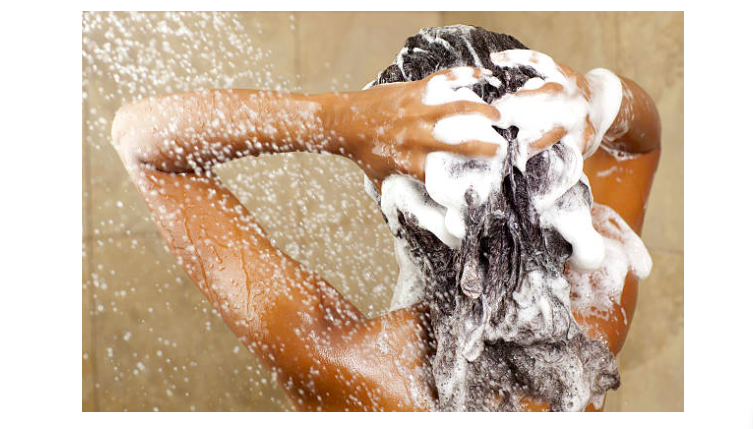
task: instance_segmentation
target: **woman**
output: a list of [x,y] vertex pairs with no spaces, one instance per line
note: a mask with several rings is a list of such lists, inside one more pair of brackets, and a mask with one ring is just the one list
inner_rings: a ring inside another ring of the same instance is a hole
[[[390,174],[406,174],[423,181],[425,154],[437,150],[472,156],[494,156],[498,145],[480,140],[447,145],[433,135],[434,124],[452,115],[477,114],[496,122],[501,119],[499,110],[484,103],[460,101],[434,105],[423,104],[428,85],[443,81],[449,88],[470,87],[490,77],[488,71],[479,68],[442,70],[422,80],[376,86],[361,92],[309,95],[241,90],[217,90],[150,98],[125,106],[117,113],[112,130],[113,141],[130,176],[145,199],[172,253],[234,332],[276,376],[298,410],[430,410],[436,408],[436,393],[423,368],[434,352],[426,305],[421,303],[369,320],[325,281],[273,246],[259,225],[213,173],[212,166],[244,156],[298,151],[335,153],[350,158],[360,166],[377,189]],[[537,152],[567,137],[577,140],[584,154],[591,154],[584,166],[596,202],[612,207],[636,233],[640,233],[647,197],[658,162],[660,129],[657,112],[649,96],[629,79],[620,78],[623,94],[619,110],[600,143],[594,139],[595,126],[587,115],[579,119],[587,126],[575,130],[553,124],[527,145]],[[637,278],[626,275],[622,296],[605,318],[576,313],[574,317],[590,337],[604,341],[613,355],[619,352],[626,336],[637,298]],[[558,71],[575,87],[576,96],[598,110],[593,81],[561,64]],[[520,89],[514,97],[558,96],[567,89],[551,81],[537,89]],[[549,405],[530,398],[523,401],[527,410],[547,409]],[[541,57],[530,50],[528,64],[535,69]],[[610,170],[610,176],[595,173]]]

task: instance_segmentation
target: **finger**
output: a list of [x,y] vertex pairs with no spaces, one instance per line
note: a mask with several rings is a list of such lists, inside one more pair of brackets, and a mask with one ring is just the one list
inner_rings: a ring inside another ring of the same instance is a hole
[[475,156],[494,157],[496,154],[500,146],[496,144],[475,140],[458,144],[447,144],[439,142],[436,143],[432,146],[434,151],[439,151],[455,153],[460,155],[472,157]]
[[579,73],[576,73],[573,69],[566,65],[557,63],[557,65],[564,76],[572,81],[574,80],[576,84],[585,94],[587,100],[590,100],[591,96],[590,86],[584,75]]
[[420,146],[425,146],[427,142],[435,140],[447,144],[461,144],[470,141],[483,141],[488,143],[505,144],[508,142],[491,126],[492,124],[487,117],[479,115],[452,115],[437,120],[430,132],[429,140],[417,140]]
[[501,82],[496,78],[492,76],[492,72],[488,70],[474,67],[456,67],[435,73],[426,78],[424,82],[424,91],[423,104],[428,105],[435,105],[444,104],[453,101],[468,101],[483,102],[480,96],[470,89],[472,86],[478,83],[485,82],[497,87],[501,86]]
[[533,89],[521,89],[515,92],[515,96],[528,96],[539,95],[543,94],[554,95],[558,93],[564,92],[564,87],[560,83],[552,82],[548,82],[537,88]]
[[437,106],[435,113],[435,121],[445,117],[455,115],[470,114],[479,113],[491,120],[491,121],[496,122],[500,120],[500,115],[498,110],[492,106],[484,103],[465,101],[457,101]]
[[575,72],[568,66],[564,64],[561,64],[557,63],[557,65],[559,69],[562,74],[569,78],[575,76]]
[[527,66],[535,68],[544,68],[557,69],[556,62],[549,56],[539,51],[524,49],[511,49],[490,54],[490,59],[492,63],[500,67],[504,67]]
[[593,145],[598,145],[599,142],[594,142],[595,130],[593,125],[588,118],[586,121],[586,127],[583,134],[583,139],[581,145],[582,152],[585,156],[585,154],[590,153]]
[[486,78],[492,76],[491,70],[467,66],[465,67],[455,67],[437,72],[427,77],[428,83],[432,81],[442,81],[447,83],[453,89],[461,87],[465,87],[474,85],[480,82]]
[[527,66],[532,68],[544,76],[546,81],[554,81],[564,84],[567,79],[560,67],[551,57],[543,53],[537,51],[520,49],[512,49],[490,54],[490,61],[499,67],[516,67]]
[[566,130],[562,126],[557,126],[544,133],[542,137],[533,142],[528,145],[529,157],[530,157],[542,151],[561,140],[566,134]]

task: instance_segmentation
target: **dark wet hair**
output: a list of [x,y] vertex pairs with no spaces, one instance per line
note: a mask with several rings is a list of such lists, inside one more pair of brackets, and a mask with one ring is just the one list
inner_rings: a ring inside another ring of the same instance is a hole
[[[571,156],[559,142],[548,150],[530,159],[523,173],[515,167],[515,150],[510,150],[498,192],[482,204],[475,204],[470,190],[466,195],[469,209],[465,214],[466,234],[459,251],[448,247],[430,232],[421,228],[412,213],[397,212],[400,225],[397,235],[407,243],[411,259],[422,270],[436,350],[430,366],[442,410],[519,410],[522,396],[532,397],[550,404],[554,410],[570,410],[582,408],[583,389],[589,389],[589,395],[597,396],[619,385],[619,377],[613,356],[602,342],[588,338],[572,317],[569,301],[569,286],[558,293],[552,285],[563,285],[565,264],[572,252],[571,246],[556,231],[542,227],[531,203],[531,197],[544,193],[557,178],[550,177],[550,164],[555,159]],[[528,49],[512,36],[468,26],[425,28],[408,39],[394,63],[381,72],[373,85],[422,79],[437,71],[458,66],[475,66],[490,69],[502,83],[499,89],[487,83],[475,85],[472,90],[488,103],[518,89],[530,78],[540,76],[530,67],[500,68],[491,63],[489,54],[510,49]],[[514,294],[527,293],[546,297],[552,312],[527,320],[519,314],[521,307]],[[567,192],[590,206],[592,197],[587,186],[580,182]],[[517,128],[496,129],[515,148]],[[541,280],[534,285],[533,276]]]

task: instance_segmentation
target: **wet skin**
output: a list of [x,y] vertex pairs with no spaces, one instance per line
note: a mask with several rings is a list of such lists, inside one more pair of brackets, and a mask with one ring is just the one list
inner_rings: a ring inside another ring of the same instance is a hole
[[[298,410],[429,410],[435,405],[436,397],[423,369],[432,356],[426,308],[421,304],[369,320],[327,282],[272,245],[263,230],[211,170],[211,166],[244,156],[294,151],[327,152],[344,155],[355,161],[378,187],[387,175],[401,172],[422,179],[424,154],[437,150],[476,155],[491,155],[497,146],[482,141],[449,146],[432,138],[431,128],[438,119],[452,114],[475,112],[496,120],[499,112],[485,104],[460,102],[436,106],[424,106],[420,100],[430,77],[421,81],[386,85],[355,93],[307,95],[240,90],[221,90],[150,98],[120,108],[113,124],[113,142],[133,182],[141,192],[171,252],[235,334],[271,370]],[[652,101],[635,83],[623,78],[624,97],[621,111],[597,152],[584,163],[596,202],[612,207],[636,232],[640,234],[647,199],[659,158],[659,119]],[[590,336],[605,341],[613,353],[618,353],[626,337],[637,299],[637,280],[629,273],[625,280],[621,304],[615,303],[608,319],[574,316]],[[562,134],[554,128],[535,143],[540,149],[557,141]],[[621,162],[611,154],[616,148],[632,156]],[[532,399],[527,405],[532,410],[548,408]],[[613,174],[603,177],[595,174],[613,168]],[[439,72],[449,79],[454,79],[452,70]],[[482,72],[476,68],[474,76],[481,80]]]

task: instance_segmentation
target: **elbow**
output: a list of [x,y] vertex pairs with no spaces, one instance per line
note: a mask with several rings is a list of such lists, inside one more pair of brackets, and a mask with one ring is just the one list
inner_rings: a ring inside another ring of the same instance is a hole
[[159,150],[157,129],[152,123],[149,105],[143,101],[126,104],[120,107],[116,113],[112,123],[111,134],[111,143],[119,155],[126,168],[148,164],[156,168],[165,163],[161,156],[161,151]]
[[634,152],[641,153],[647,153],[659,148],[661,143],[661,123],[659,113],[656,104],[650,95],[642,88],[634,82],[627,79],[625,79],[632,101],[630,111],[631,115],[630,122],[631,122],[628,133],[627,138],[632,144]]
[[140,161],[136,143],[134,124],[133,104],[127,104],[118,109],[112,122],[111,135],[111,143],[120,156],[121,160],[127,165],[137,164]]
[[656,104],[650,95],[635,83],[631,82],[632,86],[632,105],[630,111],[632,115],[630,119],[631,125],[627,137],[633,144],[635,152],[642,153],[646,153],[660,148],[661,140],[661,122],[659,113]]
[[660,115],[654,102],[650,97],[647,97],[647,103],[650,105],[645,108],[651,113],[648,114],[649,118],[649,122],[646,126],[647,130],[646,146],[648,152],[660,148],[661,144],[661,131],[662,131]]
[[633,123],[628,132],[625,139],[630,145],[630,151],[634,153],[647,153],[660,148],[661,144],[661,123],[659,113],[653,100],[647,95],[640,99],[634,109],[638,111],[633,119]]
[[658,110],[652,98],[641,88],[629,79],[621,78],[623,83],[623,96],[622,105],[618,114],[604,139],[605,146],[613,149],[637,154],[650,152],[660,148],[661,142],[661,123]]
[[[155,115],[155,99],[146,99],[124,105],[117,111],[113,120],[111,131],[111,143],[119,155],[126,168],[145,165],[163,172],[176,173],[190,172],[194,171],[191,165],[183,159],[180,151],[165,149],[165,142],[174,137],[160,130],[166,128],[159,114]],[[174,147],[178,147],[176,142]]]

